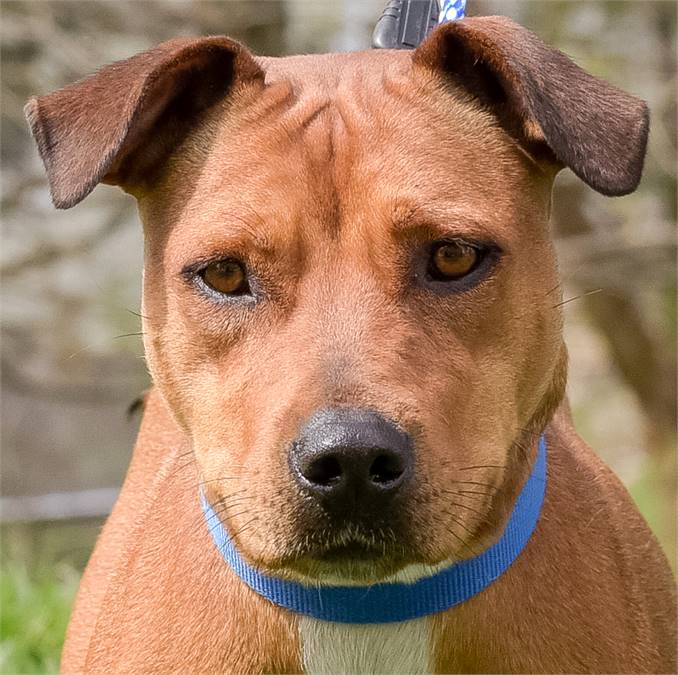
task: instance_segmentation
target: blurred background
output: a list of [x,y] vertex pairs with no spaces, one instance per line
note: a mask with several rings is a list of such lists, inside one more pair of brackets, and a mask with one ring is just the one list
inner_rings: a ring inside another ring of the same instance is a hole
[[[365,48],[386,0],[298,0],[253,2],[180,0],[6,1],[1,2],[2,114],[2,317],[0,354],[2,381],[1,625],[0,671],[6,673],[55,672],[70,606],[81,572],[126,472],[140,418],[126,409],[149,384],[140,337],[139,302],[143,244],[133,200],[115,188],[100,186],[86,201],[68,212],[52,209],[42,167],[21,111],[28,96],[58,88],[113,60],[125,58],[166,39],[182,35],[227,34],[245,42],[257,53],[271,55]],[[636,194],[612,200],[596,194],[565,171],[556,184],[554,227],[564,281],[565,304],[566,336],[571,356],[569,394],[579,431],[623,479],[676,567],[676,2],[670,1],[617,2],[613,1],[469,0],[468,14],[507,14],[574,58],[582,67],[648,100],[652,111],[652,129],[644,179]]]

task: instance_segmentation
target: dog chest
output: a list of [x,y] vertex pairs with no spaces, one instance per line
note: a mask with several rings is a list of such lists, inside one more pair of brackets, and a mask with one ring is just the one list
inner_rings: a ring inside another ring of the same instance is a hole
[[387,624],[346,624],[327,622],[303,616],[299,622],[300,639],[304,669],[306,675],[354,673],[396,673],[423,674],[429,672],[430,629],[426,618]]

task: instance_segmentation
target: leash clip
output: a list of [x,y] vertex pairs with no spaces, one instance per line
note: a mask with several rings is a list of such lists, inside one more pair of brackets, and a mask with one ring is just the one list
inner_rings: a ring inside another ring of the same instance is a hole
[[433,28],[437,25],[440,13],[440,8],[437,0],[390,0],[374,29],[372,37],[372,47],[379,49],[414,49],[423,41]]

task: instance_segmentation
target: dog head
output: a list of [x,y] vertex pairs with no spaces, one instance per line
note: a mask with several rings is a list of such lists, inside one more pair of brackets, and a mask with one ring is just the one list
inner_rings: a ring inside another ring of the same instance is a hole
[[526,30],[504,18],[486,17],[441,26],[416,50],[259,59],[226,37],[174,41],[106,68],[73,86],[30,101],[26,111],[47,170],[54,203],[63,209],[78,203],[100,182],[119,184],[138,199],[146,240],[143,309],[146,353],[153,378],[192,443],[206,494],[247,559],[265,570],[292,577],[365,583],[474,555],[497,539],[532,464],[538,438],[562,398],[566,374],[556,263],[548,227],[553,176],[565,165],[604,195],[624,194],[637,187],[649,124],[644,103],[589,75]]

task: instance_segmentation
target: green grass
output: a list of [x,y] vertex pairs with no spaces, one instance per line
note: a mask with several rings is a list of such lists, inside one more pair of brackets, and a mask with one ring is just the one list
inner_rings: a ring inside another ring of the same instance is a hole
[[18,674],[56,673],[72,603],[79,581],[79,573],[71,566],[64,564],[39,571],[30,571],[15,562],[5,562],[0,569],[0,673],[7,675]]

